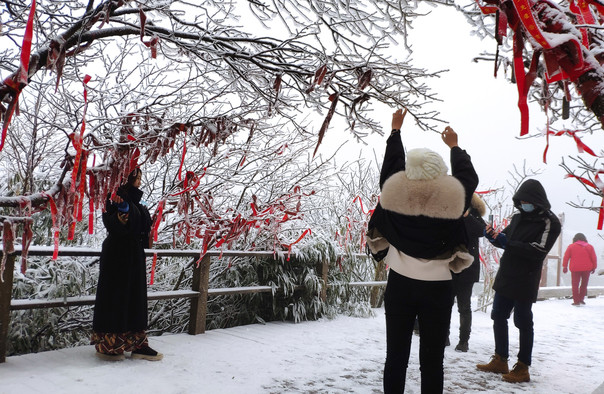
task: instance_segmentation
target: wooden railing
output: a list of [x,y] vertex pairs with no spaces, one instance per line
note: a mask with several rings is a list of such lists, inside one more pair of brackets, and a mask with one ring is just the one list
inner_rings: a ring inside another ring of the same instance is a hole
[[[194,335],[204,333],[206,329],[207,304],[209,296],[257,293],[269,293],[273,291],[272,286],[257,286],[213,289],[209,289],[210,269],[210,257],[247,257],[270,258],[281,257],[270,251],[229,251],[211,250],[206,253],[199,264],[194,264],[200,257],[200,250],[145,249],[148,256],[155,254],[159,257],[175,257],[192,258],[192,290],[159,291],[148,293],[148,300],[160,300],[190,298],[190,307],[188,333]],[[44,308],[94,305],[95,299],[94,295],[71,297],[56,299],[12,299],[14,264],[15,258],[21,254],[21,250],[15,247],[16,251],[7,256],[3,279],[0,283],[0,363],[5,362],[7,347],[8,330],[11,310],[24,310]],[[95,249],[71,247],[59,248],[59,257],[65,256],[78,257],[96,257],[100,256],[101,249]],[[49,247],[40,247],[32,246],[29,250],[29,256],[52,256],[54,250]],[[346,284],[353,287],[385,286],[386,281],[377,282],[351,282]],[[321,276],[323,283],[327,285],[329,261],[322,261],[321,266]],[[326,300],[326,286],[322,286],[321,299]],[[352,257],[368,258],[363,254],[356,254]]]

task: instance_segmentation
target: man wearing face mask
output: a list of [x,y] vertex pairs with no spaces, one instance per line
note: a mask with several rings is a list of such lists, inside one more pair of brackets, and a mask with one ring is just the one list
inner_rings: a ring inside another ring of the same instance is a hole
[[[504,249],[493,286],[495,293],[491,315],[495,341],[495,353],[489,363],[476,365],[479,370],[488,372],[501,373],[504,381],[513,383],[530,381],[529,367],[531,363],[534,336],[532,306],[536,302],[541,275],[543,262],[561,232],[561,223],[552,211],[545,191],[539,180],[529,179],[522,183],[513,197],[514,206],[520,211],[513,215],[509,225],[499,232],[488,225],[485,230],[485,235],[494,246]],[[510,372],[508,368],[509,344],[508,323],[512,310],[514,311],[514,324],[519,330],[519,344],[518,361]]]

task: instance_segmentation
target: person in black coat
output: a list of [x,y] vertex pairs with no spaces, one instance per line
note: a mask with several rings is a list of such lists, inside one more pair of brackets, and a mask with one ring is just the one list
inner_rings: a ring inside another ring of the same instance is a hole
[[422,392],[436,393],[443,391],[444,372],[443,365],[445,345],[447,339],[453,303],[452,272],[459,272],[471,264],[473,258],[467,251],[467,238],[462,214],[469,207],[471,198],[478,183],[478,178],[468,154],[458,146],[456,133],[448,126],[441,135],[443,142],[450,148],[452,176],[447,175],[447,168],[442,158],[435,152],[425,148],[413,149],[405,154],[400,131],[406,111],[398,110],[393,114],[391,135],[388,139],[380,179],[381,194],[379,202],[368,224],[367,243],[374,257],[385,261],[390,268],[384,298],[386,317],[387,351],[383,384],[385,393],[400,393],[404,391],[414,323],[416,316],[419,320],[421,385]]
[[155,361],[161,359],[162,355],[149,347],[146,331],[147,325],[147,293],[146,266],[144,248],[150,247],[151,218],[148,210],[141,202],[142,192],[140,188],[142,172],[137,168],[129,174],[127,183],[119,187],[113,198],[107,198],[105,212],[101,215],[108,234],[102,246],[93,320],[93,333],[91,343],[95,345],[98,357],[105,360],[121,360],[125,358],[124,352],[132,352],[131,358]]
[[[555,243],[561,231],[560,221],[552,211],[545,191],[539,180],[529,179],[520,185],[513,198],[514,206],[519,210],[512,217],[509,225],[499,233],[488,224],[485,234],[491,243],[497,247],[504,249],[493,286],[495,293],[491,315],[495,340],[495,354],[489,363],[476,365],[479,370],[503,374],[503,380],[510,382],[525,382],[530,381],[529,367],[531,364],[534,336],[532,306],[537,298],[543,263],[548,253]],[[519,330],[519,346],[518,361],[511,372],[508,368],[509,346],[508,319],[514,311],[514,324]]]
[[463,219],[466,230],[468,240],[467,249],[474,259],[471,266],[458,273],[453,273],[453,286],[459,314],[460,325],[459,330],[459,342],[455,348],[456,351],[467,352],[469,348],[469,340],[471,331],[472,317],[471,300],[474,283],[479,282],[480,272],[479,239],[484,236],[484,232],[486,224],[482,218],[486,212],[486,208],[485,204],[477,194],[473,194],[470,207],[464,214]]

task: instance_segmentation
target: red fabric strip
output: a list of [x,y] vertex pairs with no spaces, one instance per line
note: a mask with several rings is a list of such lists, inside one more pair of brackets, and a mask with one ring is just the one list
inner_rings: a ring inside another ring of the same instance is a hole
[[361,197],[357,195],[353,201],[353,203],[354,203],[358,200],[360,204],[361,210],[364,214],[368,213],[364,210],[363,203]]
[[[577,18],[577,22],[582,25],[587,24],[596,24],[596,21],[586,1],[582,0],[578,0],[578,5],[574,0],[570,0],[569,9],[574,13]],[[589,38],[587,28],[582,27],[578,29],[580,30],[582,35],[582,44],[587,48],[589,48]]]
[[151,271],[150,276],[150,280],[149,285],[153,285],[154,283],[154,279],[156,267],[157,257],[157,253],[154,253],[153,256]]
[[584,184],[591,187],[596,188],[597,188],[595,184],[588,179],[582,177],[576,176],[572,174],[567,174],[566,173],[565,178],[573,178],[577,179]]
[[79,188],[79,203],[76,208],[76,218],[77,222],[82,221],[83,213],[83,208],[84,198],[86,186],[86,176],[88,153],[86,150],[83,150],[82,155]]
[[541,31],[533,14],[531,8],[530,0],[513,0],[514,5],[521,22],[524,26],[526,30],[535,40],[541,46],[546,49],[550,49],[554,47],[545,37]]
[[163,199],[159,202],[156,212],[155,217],[155,222],[154,222],[152,231],[153,237],[154,242],[157,242],[158,238],[158,228],[162,220],[163,211],[166,201],[167,200]]
[[481,14],[487,15],[491,14],[496,13],[498,8],[495,6],[482,6],[479,1],[480,0],[475,0],[477,5],[481,11],[483,13]]
[[33,25],[35,14],[36,5],[36,1],[33,0],[32,3],[29,14],[25,32],[23,42],[20,60],[21,63],[18,78],[18,82],[26,86],[28,82],[28,73],[30,57],[32,41],[33,31]]
[[285,247],[288,248],[288,252],[287,261],[291,260],[290,259],[291,250],[292,246],[296,244],[302,240],[307,234],[311,234],[312,233],[310,228],[308,228],[299,236],[297,240],[290,244],[281,244]]
[[35,15],[36,1],[32,0],[32,4],[30,10],[22,44],[21,50],[19,71],[15,79],[7,78],[4,82],[5,84],[15,90],[14,95],[8,107],[4,116],[4,122],[0,139],[0,151],[2,151],[7,133],[8,128],[14,112],[18,107],[18,99],[21,91],[28,83],[28,73],[31,50],[33,31],[33,24]]
[[[93,173],[89,173],[89,206],[88,229],[89,234],[94,234],[94,209],[95,191],[94,187],[95,183],[95,177]],[[94,165],[94,157],[93,159],[93,167]]]
[[41,193],[48,198],[49,206],[50,204],[52,222],[53,224],[52,231],[53,229],[54,246],[54,250],[52,258],[54,260],[56,260],[58,256],[59,238],[59,229],[57,221],[57,215],[58,213],[56,204],[52,196],[44,192]]
[[598,230],[602,230],[604,222],[604,199],[603,199],[599,210],[599,214],[597,228]]
[[[187,129],[184,129],[185,135],[184,133],[183,147],[180,165],[178,171],[178,180],[182,182],[182,170],[187,149],[186,141],[187,135]],[[182,130],[182,126],[184,125],[181,125],[181,132]]]
[[524,40],[523,42],[522,32],[516,31],[514,35],[513,49],[514,57],[513,61],[514,63],[514,73],[516,81],[518,93],[519,94],[518,105],[521,116],[521,136],[528,134],[529,120],[529,116],[527,100],[527,94],[525,94],[525,73],[522,53]]

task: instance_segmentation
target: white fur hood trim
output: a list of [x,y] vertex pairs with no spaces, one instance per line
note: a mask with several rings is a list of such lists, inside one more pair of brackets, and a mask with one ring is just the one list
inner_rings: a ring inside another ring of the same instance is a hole
[[463,215],[465,200],[465,191],[460,181],[450,175],[440,176],[432,180],[409,180],[403,170],[388,177],[383,186],[380,201],[383,208],[404,215],[418,216],[422,215],[435,218],[450,219],[457,219]]

